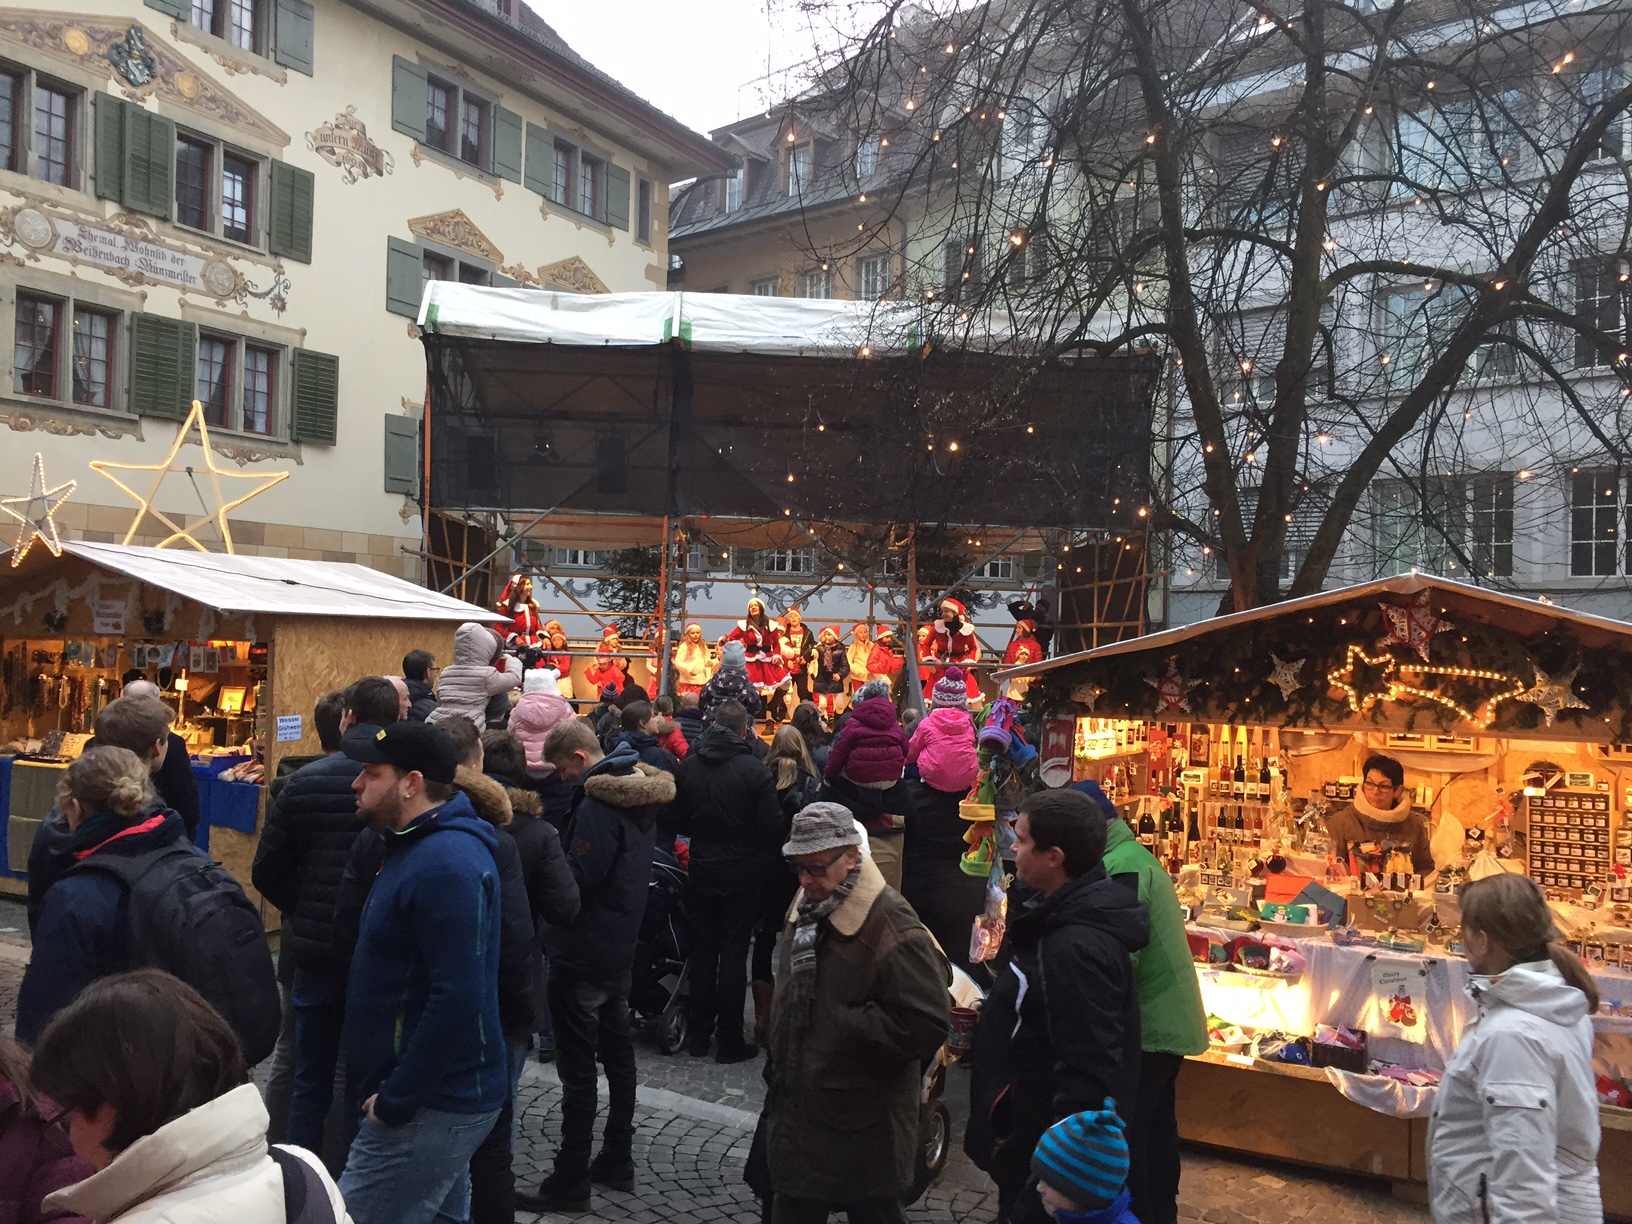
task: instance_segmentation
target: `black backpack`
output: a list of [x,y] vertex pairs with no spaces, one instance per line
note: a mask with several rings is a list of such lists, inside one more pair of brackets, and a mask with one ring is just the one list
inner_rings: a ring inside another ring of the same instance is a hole
[[270,1056],[277,1042],[281,1011],[272,955],[260,916],[231,874],[185,841],[178,841],[136,856],[95,855],[73,867],[74,871],[100,871],[121,881],[128,894],[127,968],[161,968],[193,986],[231,1025],[240,1039],[247,1064],[253,1065]]

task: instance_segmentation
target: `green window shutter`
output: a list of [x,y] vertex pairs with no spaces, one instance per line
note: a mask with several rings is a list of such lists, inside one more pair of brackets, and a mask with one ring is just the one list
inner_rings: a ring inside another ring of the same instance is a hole
[[384,491],[418,497],[421,454],[419,437],[421,424],[417,419],[398,415],[385,416]]
[[338,356],[298,348],[291,353],[291,398],[292,440],[333,446],[336,440],[338,401]]
[[386,307],[388,311],[417,319],[424,288],[424,261],[422,247],[388,236]]
[[395,56],[393,63],[392,128],[420,142],[425,139],[426,101],[426,75],[424,67]]
[[270,165],[269,195],[270,199],[268,245],[271,254],[288,257],[299,262],[310,263],[312,258],[312,232],[315,178],[312,172],[274,160]]
[[313,74],[314,9],[309,0],[276,0],[273,47],[272,54],[275,62],[309,76]]
[[146,6],[163,13],[177,20],[185,22],[189,20],[191,11],[190,0],[145,0]]
[[606,222],[613,227],[627,230],[629,226],[630,184],[630,175],[628,171],[610,163],[607,167],[607,189]]
[[155,314],[141,313],[131,315],[129,378],[130,411],[136,415],[171,420],[183,420],[190,408],[196,386],[196,329],[193,325]]
[[525,187],[547,198],[551,195],[554,166],[554,138],[552,132],[528,122],[525,126],[525,168],[522,182]]
[[520,116],[511,111],[495,106],[493,110],[493,171],[502,178],[518,183],[522,180],[523,150],[523,122]]
[[95,193],[99,198],[120,200],[123,194],[124,132],[124,113],[127,103],[106,93],[97,92],[93,100],[95,131]]
[[121,202],[130,209],[165,219],[172,216],[174,188],[175,128],[171,121],[134,104],[123,107],[123,128]]

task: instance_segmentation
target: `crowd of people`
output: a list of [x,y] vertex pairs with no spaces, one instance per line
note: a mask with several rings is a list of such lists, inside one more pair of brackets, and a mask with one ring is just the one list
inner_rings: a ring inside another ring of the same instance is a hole
[[[32,957],[21,988],[15,1042],[0,1042],[0,1198],[30,1220],[511,1224],[518,1210],[584,1212],[601,1189],[632,1190],[642,1181],[634,1124],[637,1071],[630,1002],[655,859],[683,862],[690,936],[687,1057],[764,1061],[765,1100],[746,1175],[772,1224],[901,1222],[917,1170],[923,1078],[947,1039],[955,968],[986,988],[972,1040],[965,1153],[996,1182],[1001,1222],[1175,1222],[1181,1169],[1175,1089],[1183,1058],[1207,1049],[1206,1020],[1173,883],[1094,782],[1031,792],[1016,803],[1007,932],[996,961],[970,961],[970,931],[987,883],[958,869],[966,826],[959,807],[982,769],[966,674],[949,662],[926,689],[927,711],[900,711],[888,677],[869,675],[845,710],[802,699],[765,742],[748,640],[727,641],[721,667],[682,700],[605,701],[577,716],[552,665],[523,668],[492,629],[464,624],[445,670],[424,650],[406,657],[401,677],[369,676],[319,698],[313,711],[322,754],[282,762],[250,875],[284,919],[277,959],[242,888],[195,846],[170,780],[170,710],[137,685],[100,711],[92,744],[66,771],[30,858]],[[1429,1164],[1437,1220],[1595,1219],[1597,1119],[1591,1060],[1592,981],[1563,945],[1534,884],[1506,875],[1469,886],[1462,907],[1481,1020],[1455,1053],[1431,1128]],[[561,1141],[542,1183],[518,1188],[513,1171],[519,1080],[532,1051],[558,1064]],[[264,1097],[248,1074],[267,1063]]]

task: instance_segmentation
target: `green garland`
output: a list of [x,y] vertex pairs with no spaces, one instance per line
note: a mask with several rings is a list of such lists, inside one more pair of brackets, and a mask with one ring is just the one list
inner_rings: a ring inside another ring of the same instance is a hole
[[[1378,600],[1329,606],[1213,632],[1169,648],[1132,652],[1059,668],[1036,677],[1028,692],[1027,705],[1040,716],[1090,713],[1069,694],[1084,683],[1103,690],[1091,712],[1102,717],[1185,721],[1186,714],[1168,711],[1157,714],[1157,690],[1148,682],[1164,674],[1171,656],[1185,679],[1203,681],[1189,693],[1198,714],[1217,722],[1267,723],[1311,728],[1351,725],[1356,719],[1344,694],[1329,687],[1328,674],[1342,668],[1351,644],[1377,657],[1386,629]],[[1572,689],[1589,707],[1560,711],[1554,726],[1583,728],[1611,719],[1616,740],[1632,740],[1632,651],[1583,646],[1568,623],[1530,637],[1494,625],[1459,618],[1454,609],[1447,616],[1453,628],[1431,639],[1431,664],[1499,671],[1529,685],[1537,667],[1554,677],[1580,666]],[[1363,718],[1382,726],[1388,713],[1406,712],[1405,729],[1451,731],[1460,721],[1454,712],[1434,701],[1377,701]],[[1506,699],[1497,706],[1491,732],[1516,734],[1544,727],[1543,710],[1526,702]],[[1499,682],[1435,676],[1428,683],[1465,708],[1476,709],[1501,687]],[[1303,659],[1302,686],[1285,698],[1269,678],[1272,652],[1287,661]],[[1362,695],[1377,692],[1379,671],[1356,659],[1355,682]],[[1385,649],[1401,665],[1421,660],[1414,651],[1395,642]]]

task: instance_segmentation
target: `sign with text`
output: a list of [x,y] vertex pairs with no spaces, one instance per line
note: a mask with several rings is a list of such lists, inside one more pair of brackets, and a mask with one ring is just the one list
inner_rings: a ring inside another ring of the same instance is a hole
[[300,741],[303,736],[303,719],[300,714],[278,716],[276,720],[276,741],[280,743]]

